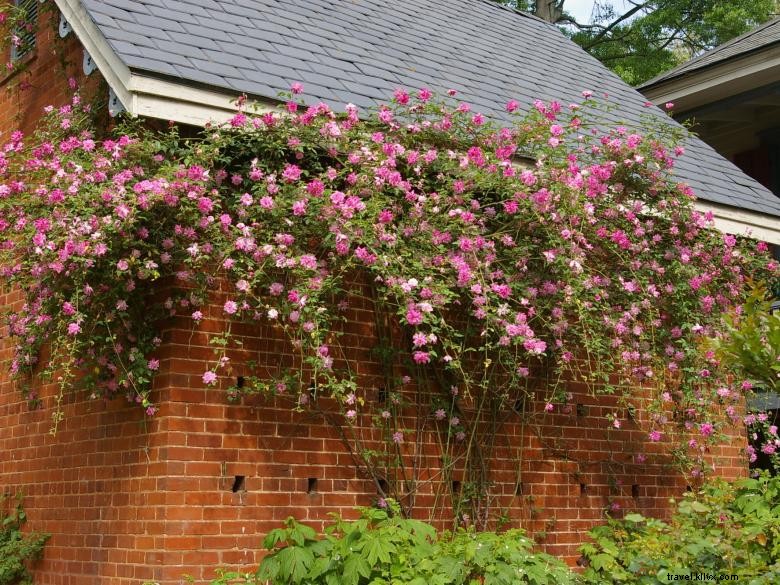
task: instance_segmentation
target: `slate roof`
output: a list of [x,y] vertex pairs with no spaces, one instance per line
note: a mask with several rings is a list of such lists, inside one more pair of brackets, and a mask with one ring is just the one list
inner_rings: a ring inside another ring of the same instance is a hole
[[[362,107],[388,100],[396,87],[428,87],[441,94],[452,88],[477,111],[498,118],[504,117],[504,103],[513,98],[528,108],[534,99],[578,101],[583,88],[606,93],[618,107],[611,115],[614,120],[637,126],[647,100],[564,36],[555,26],[487,0],[80,0],[119,58],[132,70],[192,84],[200,84],[272,99],[295,82],[303,82],[307,96],[339,106],[351,102]],[[678,162],[677,177],[689,183],[703,200],[780,217],[780,200],[695,137],[687,146],[687,154]]]
[[642,84],[639,89],[645,89],[655,85],[699,70],[708,67],[764,49],[776,44],[780,44],[780,17],[777,17],[742,35],[710,50]]

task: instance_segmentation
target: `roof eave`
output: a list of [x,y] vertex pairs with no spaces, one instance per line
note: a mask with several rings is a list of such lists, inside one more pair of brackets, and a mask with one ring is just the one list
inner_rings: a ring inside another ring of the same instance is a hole
[[[221,91],[217,88],[205,88],[160,77],[144,72],[131,71],[130,90],[134,98],[134,109],[132,115],[166,120],[198,126],[204,126],[208,124],[220,124],[226,122],[237,113],[236,100],[238,92]],[[277,102],[254,97],[250,102],[254,113],[275,110]]]
[[657,105],[674,102],[676,112],[683,112],[707,103],[711,103],[780,80],[780,44],[776,44],[759,51],[688,72],[670,79],[666,79],[638,88],[648,99]]
[[767,215],[699,199],[695,203],[695,208],[702,213],[711,213],[714,221],[714,227],[721,232],[748,237],[757,240],[780,246],[780,219]]

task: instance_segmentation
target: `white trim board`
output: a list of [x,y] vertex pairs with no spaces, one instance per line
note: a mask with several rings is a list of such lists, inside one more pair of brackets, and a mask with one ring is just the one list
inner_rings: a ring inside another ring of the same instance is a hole
[[774,217],[701,200],[696,200],[695,207],[699,212],[713,212],[715,228],[722,232],[737,235],[746,236],[775,245],[780,245],[780,217]]

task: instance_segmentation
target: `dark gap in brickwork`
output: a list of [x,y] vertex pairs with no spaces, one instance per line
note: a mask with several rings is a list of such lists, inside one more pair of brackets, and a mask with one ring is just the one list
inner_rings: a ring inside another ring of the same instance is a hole
[[453,480],[455,481],[452,481],[452,492],[455,494],[460,494],[461,490],[461,482],[457,480]]
[[689,485],[686,486],[686,491],[688,492],[692,492],[693,490],[691,486]]
[[639,485],[637,484],[632,484],[631,490],[633,499],[634,498],[638,498],[639,496]]
[[240,491],[245,491],[245,476],[241,475],[236,475],[231,489],[234,494]]
[[515,486],[515,496],[519,496],[523,495],[524,491],[524,486],[522,482],[517,482]]
[[513,410],[518,413],[522,413],[524,411],[525,405],[525,401],[523,398],[519,398],[514,402],[513,406]]
[[378,488],[378,492],[380,495],[389,493],[388,492],[388,482],[384,479],[379,479],[377,480]]
[[307,483],[307,493],[309,494],[313,494],[317,493],[318,489],[318,482],[317,478],[308,478]]
[[586,416],[586,409],[585,405],[581,403],[577,403],[576,406],[576,412],[577,416],[582,417]]
[[384,387],[379,387],[378,390],[378,403],[382,405],[388,404],[387,403],[388,397],[388,393],[386,388]]
[[588,490],[588,487],[586,483],[580,483],[580,494],[583,495],[587,494]]
[[241,388],[243,388],[245,384],[245,378],[242,376],[238,376],[236,382],[236,387],[240,389]]
[[308,388],[309,393],[313,402],[317,402],[318,395],[317,392],[317,386],[315,381],[311,381],[311,382]]

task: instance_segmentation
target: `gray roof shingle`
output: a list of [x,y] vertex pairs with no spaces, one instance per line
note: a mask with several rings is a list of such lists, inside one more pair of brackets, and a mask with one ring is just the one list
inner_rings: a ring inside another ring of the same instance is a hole
[[[577,101],[583,88],[605,93],[617,107],[609,114],[610,121],[639,126],[642,113],[662,114],[654,108],[643,107],[646,99],[548,23],[485,0],[234,0],[80,0],[118,56],[133,70],[271,99],[297,81],[304,84],[309,99],[329,102],[336,107],[350,101],[361,107],[389,99],[394,87],[428,87],[441,94],[452,88],[458,90],[459,97],[487,115],[503,120],[505,103],[512,98],[529,108],[534,99]],[[677,170],[678,178],[687,182],[703,200],[780,217],[780,200],[698,139],[690,138]]]

